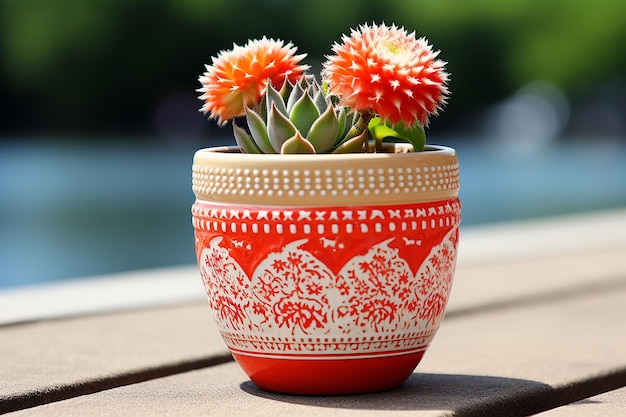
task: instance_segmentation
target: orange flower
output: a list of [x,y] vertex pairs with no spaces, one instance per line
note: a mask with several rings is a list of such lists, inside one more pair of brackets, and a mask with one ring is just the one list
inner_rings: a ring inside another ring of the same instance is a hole
[[434,52],[425,38],[415,39],[415,32],[408,34],[406,30],[393,25],[389,27],[384,24],[370,26],[366,24],[352,31],[350,37],[343,35],[341,44],[335,43],[332,48],[335,55],[328,56],[323,68],[323,78],[329,85],[332,93],[337,94],[341,99],[340,104],[361,112],[372,112],[377,114],[386,122],[396,123],[401,121],[407,126],[412,126],[418,121],[423,125],[427,125],[429,115],[436,115],[446,102],[448,74],[444,70],[445,62],[435,59],[440,51]]
[[250,40],[244,47],[234,44],[232,50],[220,52],[217,57],[212,57],[212,66],[206,65],[206,72],[198,78],[202,86],[198,91],[203,94],[198,98],[204,100],[204,104],[200,110],[212,118],[218,118],[218,124],[223,125],[231,118],[245,114],[245,106],[254,105],[262,95],[270,81],[279,90],[286,78],[294,84],[302,73],[310,67],[298,64],[307,54],[295,55],[297,48],[290,43],[284,45],[283,41],[264,38],[260,40]]

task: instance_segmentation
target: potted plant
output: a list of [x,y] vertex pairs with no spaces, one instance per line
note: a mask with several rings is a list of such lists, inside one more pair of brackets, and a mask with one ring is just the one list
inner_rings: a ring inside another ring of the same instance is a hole
[[365,24],[343,36],[323,65],[320,83],[310,74],[293,44],[263,37],[219,54],[200,76],[202,111],[223,125],[231,120],[237,146],[201,149],[194,156],[193,189],[197,198],[192,209],[198,266],[217,325],[234,358],[255,384],[266,390],[303,394],[341,394],[379,391],[397,387],[413,372],[436,332],[443,317],[454,275],[460,218],[458,161],[454,149],[425,144],[424,125],[442,108],[448,95],[448,74],[427,40],[394,25]]

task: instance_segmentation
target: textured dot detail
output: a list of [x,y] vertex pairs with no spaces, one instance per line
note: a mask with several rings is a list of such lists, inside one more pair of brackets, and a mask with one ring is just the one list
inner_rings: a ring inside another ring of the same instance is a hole
[[413,194],[431,191],[442,191],[459,189],[459,169],[458,164],[428,166],[421,168],[417,167],[350,169],[313,169],[272,169],[222,168],[193,165],[193,192],[206,195],[289,196],[352,196],[375,194]]

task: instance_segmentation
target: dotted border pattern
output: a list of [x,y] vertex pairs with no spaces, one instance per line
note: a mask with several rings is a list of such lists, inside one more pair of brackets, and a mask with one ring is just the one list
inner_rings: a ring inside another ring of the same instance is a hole
[[234,207],[204,202],[196,202],[192,207],[192,221],[194,229],[220,233],[249,233],[305,235],[345,234],[360,233],[365,234],[395,232],[396,230],[409,231],[425,230],[458,225],[461,220],[460,215],[461,207],[457,199],[433,203],[427,207],[410,205],[379,207],[317,209],[295,209],[291,210],[275,209],[271,210]]
[[413,353],[425,350],[434,337],[436,329],[430,328],[423,331],[417,332],[358,337],[293,338],[285,338],[270,336],[255,337],[228,332],[221,334],[229,348],[243,354],[287,354],[296,355],[300,354],[327,355],[360,355],[374,352],[380,354],[393,354],[394,352]]
[[316,169],[281,169],[231,168],[193,165],[192,187],[196,195],[211,196],[280,197],[354,197],[374,195],[409,194],[455,190],[459,188],[459,164],[456,163],[421,167],[358,168]]
[[460,188],[458,159],[454,149],[441,146],[428,146],[424,152],[409,152],[410,144],[397,144],[387,147],[389,152],[368,154],[364,153],[337,155],[267,155],[241,154],[237,147],[224,147],[201,149],[194,154],[193,179],[193,190],[198,200],[229,203],[283,206],[309,206],[356,205],[386,203],[395,204],[434,201],[456,197]]

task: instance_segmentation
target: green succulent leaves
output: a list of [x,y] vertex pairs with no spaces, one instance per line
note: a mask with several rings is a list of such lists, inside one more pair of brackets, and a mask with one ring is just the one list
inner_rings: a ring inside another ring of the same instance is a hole
[[314,147],[317,153],[322,153],[333,148],[337,143],[338,141],[341,142],[342,137],[338,137],[338,133],[339,123],[333,106],[328,106],[325,112],[318,117],[311,125],[307,135],[307,139]]
[[295,135],[283,143],[281,147],[281,154],[313,154],[317,153],[311,142],[305,139],[297,132]]
[[319,109],[317,107],[312,98],[309,94],[303,94],[301,98],[295,103],[289,114],[289,119],[297,129],[305,135],[308,134],[310,128],[320,115]]
[[[255,108],[247,107],[245,113],[248,130],[233,123],[234,135],[237,143],[243,152],[250,153],[310,153],[359,152],[368,138],[364,136],[352,137],[348,135],[354,115],[347,115],[344,108],[336,107],[315,81],[303,77],[300,82],[294,85],[286,82],[280,92],[270,85],[261,101]],[[349,146],[342,145],[349,140]]]
[[284,142],[295,136],[298,130],[286,115],[277,109],[277,106],[273,103],[269,111],[267,121],[267,132],[271,144],[276,151],[279,152]]
[[261,100],[256,106],[245,108],[246,129],[233,122],[233,130],[236,141],[242,152],[249,153],[356,153],[368,150],[367,142],[372,139],[377,143],[376,150],[382,149],[382,141],[387,138],[401,139],[410,142],[416,151],[423,150],[425,142],[424,129],[419,125],[409,129],[399,123],[392,127],[387,125],[379,118],[348,111],[345,107],[337,106],[325,90],[312,77],[302,77],[300,81],[294,85],[286,81],[279,92],[270,84]]

